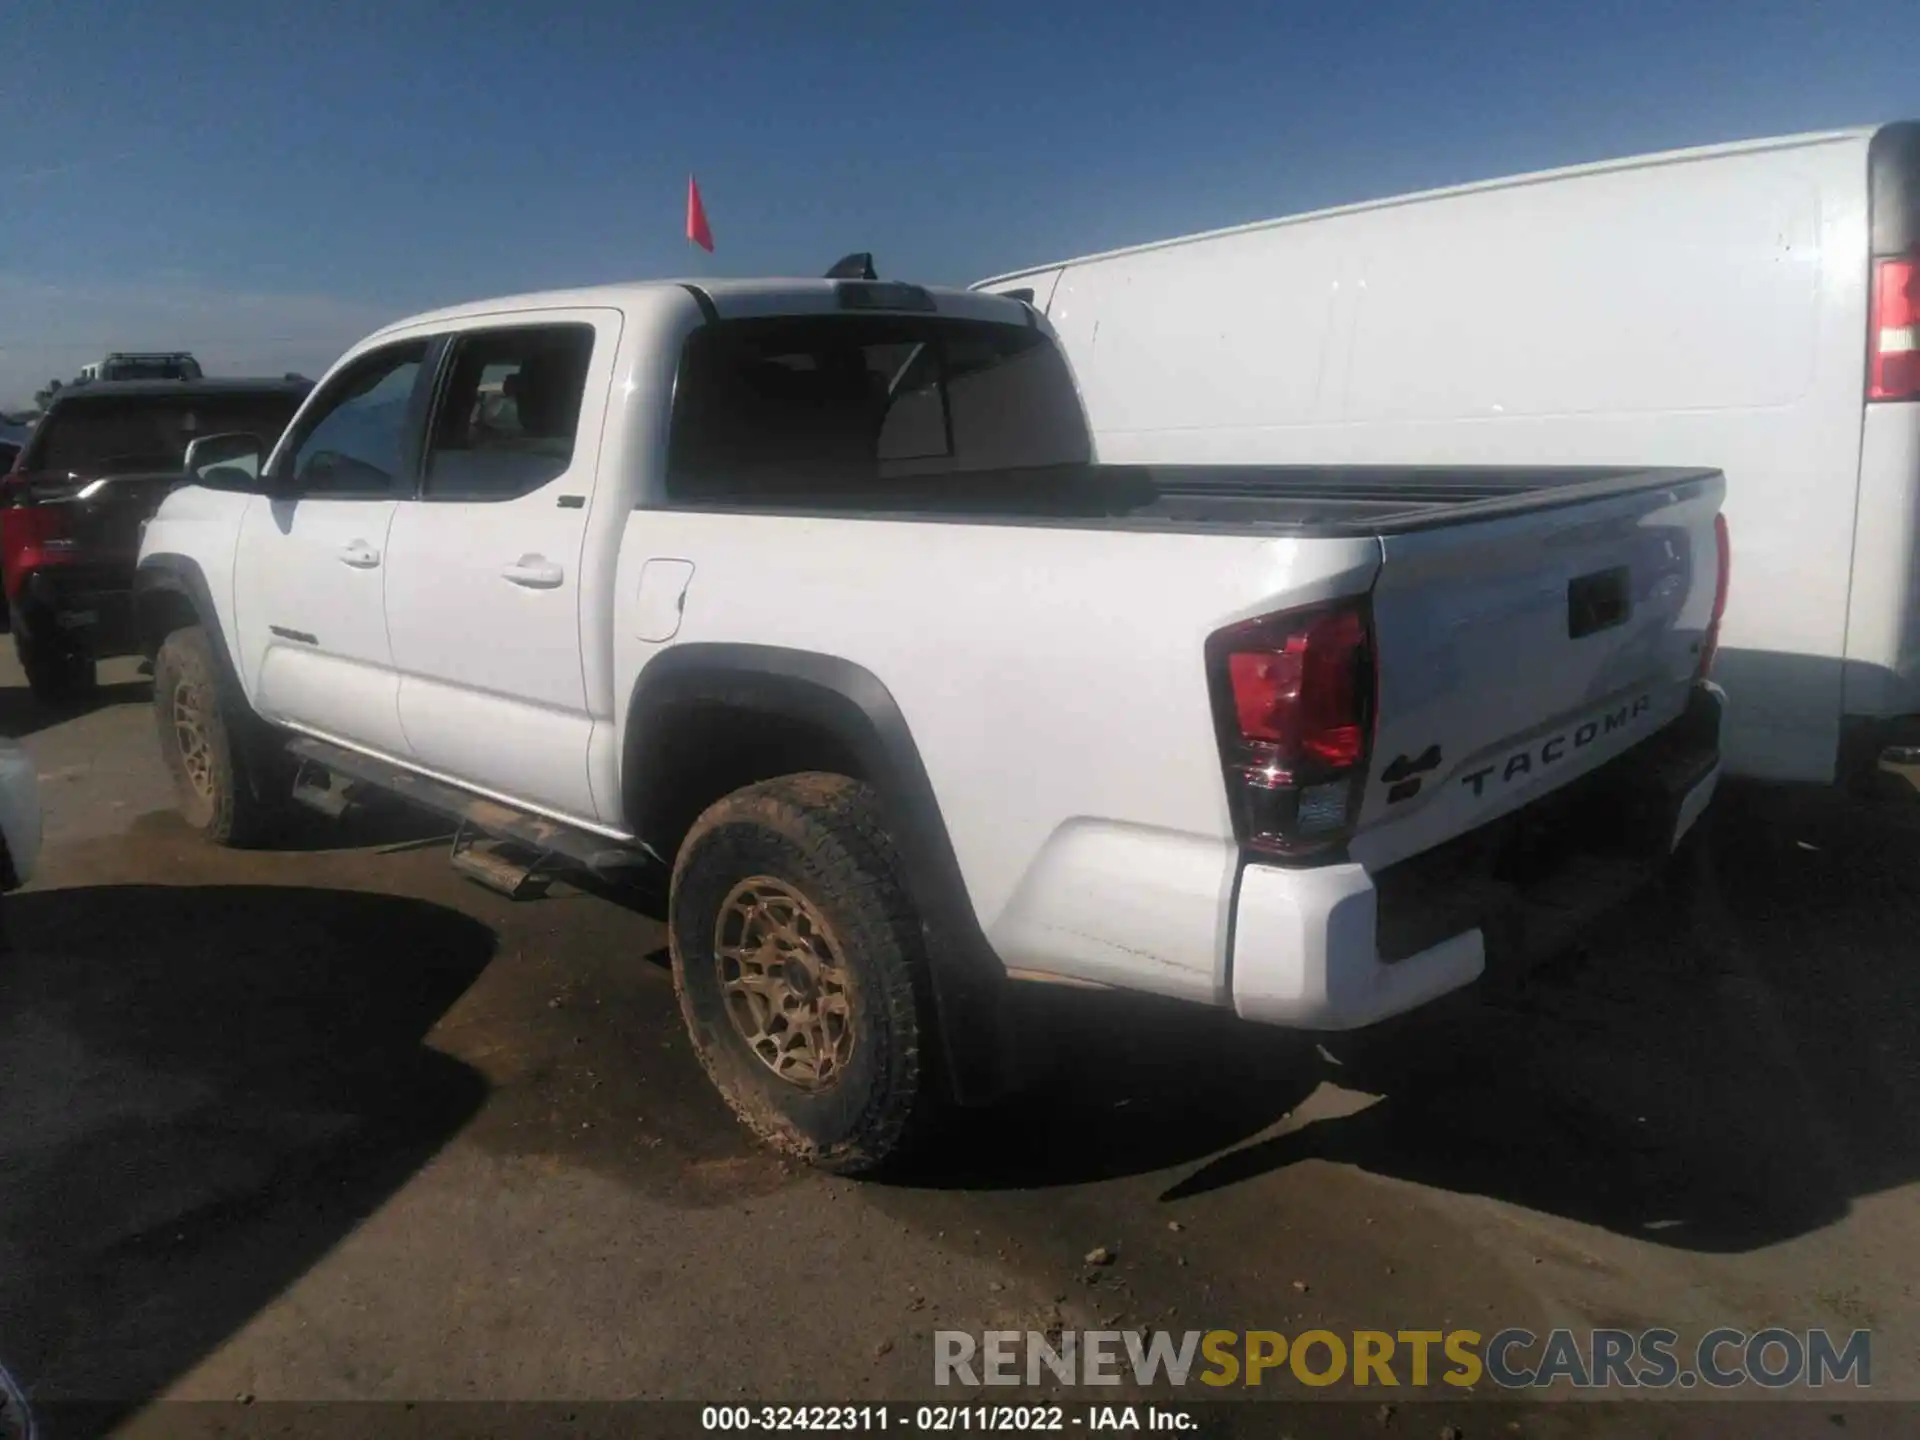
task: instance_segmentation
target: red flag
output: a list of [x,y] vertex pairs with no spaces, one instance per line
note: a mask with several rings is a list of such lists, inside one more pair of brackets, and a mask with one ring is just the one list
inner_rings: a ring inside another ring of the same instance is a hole
[[714,242],[695,178],[690,174],[688,183],[686,232],[689,242],[699,245],[710,253],[714,251]]

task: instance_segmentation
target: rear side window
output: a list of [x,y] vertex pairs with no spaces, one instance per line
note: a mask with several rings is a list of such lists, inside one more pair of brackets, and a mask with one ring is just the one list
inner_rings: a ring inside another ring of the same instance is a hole
[[685,348],[675,393],[666,488],[668,501],[803,501],[810,496],[867,496],[884,506],[889,495],[924,494],[944,476],[1080,464],[1090,460],[1090,445],[1074,383],[1057,349],[1046,335],[1022,326],[925,317],[831,315],[717,322],[693,332]]
[[217,395],[99,396],[70,398],[59,402],[36,430],[24,469],[89,476],[181,471],[188,443],[203,436],[237,432],[253,433],[269,448],[289,423],[302,397],[295,392],[227,393]]
[[424,493],[428,498],[486,501],[507,500],[533,492],[565,473],[571,466],[594,335],[593,326],[579,323],[469,332],[456,337],[448,378],[436,415],[428,452]]

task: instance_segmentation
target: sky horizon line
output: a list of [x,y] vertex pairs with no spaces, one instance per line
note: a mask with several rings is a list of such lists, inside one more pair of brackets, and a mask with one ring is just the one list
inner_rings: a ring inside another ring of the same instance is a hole
[[[190,14],[127,10],[107,0],[20,0],[1,86],[15,143],[0,195],[0,410],[113,349],[192,349],[211,373],[320,373],[352,341],[394,319],[465,300],[625,280],[821,272],[845,253],[869,250],[882,274],[956,286],[1063,259],[1412,193],[1654,153],[1860,127],[1920,114],[1910,56],[1920,40],[1920,9],[1704,0],[1679,12],[1642,0],[1605,8],[1478,0],[1439,12],[1408,0],[1338,14],[1191,0],[1176,13],[1123,14],[1080,0],[1033,8],[980,0],[961,17],[850,0],[832,27],[752,0],[716,0],[698,12],[640,11],[592,0],[531,35],[519,6],[472,0],[455,25],[429,0],[345,0],[318,29],[240,0],[206,0]],[[697,176],[717,253],[694,250],[684,239],[687,176]]]

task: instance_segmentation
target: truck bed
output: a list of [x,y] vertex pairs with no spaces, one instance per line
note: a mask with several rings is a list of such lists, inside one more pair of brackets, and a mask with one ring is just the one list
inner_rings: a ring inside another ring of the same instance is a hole
[[1659,489],[1677,489],[1712,481],[1716,470],[1666,467],[1453,467],[1089,465],[860,477],[858,480],[800,473],[749,498],[705,499],[689,496],[663,508],[999,524],[1048,525],[1176,532],[1215,532],[1338,537],[1400,534]]

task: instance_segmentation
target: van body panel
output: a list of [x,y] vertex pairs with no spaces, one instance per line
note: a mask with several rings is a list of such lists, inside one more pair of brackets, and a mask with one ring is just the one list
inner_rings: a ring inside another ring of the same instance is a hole
[[[1876,179],[1879,212],[1870,213],[1869,169],[1907,176],[1913,126],[1891,126],[1677,152],[1352,207],[1072,262],[1063,267],[1049,313],[1082,386],[1100,460],[1115,463],[1713,466],[1725,471],[1734,566],[1715,674],[1730,700],[1723,745],[1730,773],[1819,783],[1835,779],[1843,717],[1920,711],[1920,624],[1914,531],[1920,515],[1920,406],[1864,403],[1870,233],[1903,233],[1920,169],[1904,191]],[[982,285],[1000,289],[1034,282],[1010,275]]]

